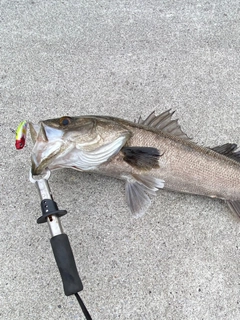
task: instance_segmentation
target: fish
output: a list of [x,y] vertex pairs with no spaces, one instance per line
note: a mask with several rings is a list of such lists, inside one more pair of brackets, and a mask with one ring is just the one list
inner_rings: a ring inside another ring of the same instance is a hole
[[196,144],[182,129],[177,119],[172,119],[174,112],[170,109],[158,115],[153,112],[144,119],[140,116],[138,120],[130,121],[109,116],[87,115],[76,117],[65,116],[60,118],[41,121],[37,124],[29,123],[30,132],[34,145],[31,156],[32,170],[33,175],[43,174],[47,169],[51,171],[64,168],[70,168],[84,172],[91,172],[105,175],[125,181],[125,191],[127,204],[134,216],[140,217],[147,211],[151,204],[151,196],[161,189],[222,199],[226,202],[232,211],[240,217],[240,154],[235,143],[228,143],[212,148]]

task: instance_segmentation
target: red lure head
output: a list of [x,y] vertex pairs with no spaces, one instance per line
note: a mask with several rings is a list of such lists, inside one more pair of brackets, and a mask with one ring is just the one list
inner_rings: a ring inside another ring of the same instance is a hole
[[27,122],[28,121],[24,120],[19,125],[16,131],[16,136],[15,145],[16,149],[20,150],[21,149],[25,146],[26,139],[27,127]]
[[15,145],[16,149],[20,150],[21,149],[25,146],[25,137],[21,137],[20,139],[15,141]]

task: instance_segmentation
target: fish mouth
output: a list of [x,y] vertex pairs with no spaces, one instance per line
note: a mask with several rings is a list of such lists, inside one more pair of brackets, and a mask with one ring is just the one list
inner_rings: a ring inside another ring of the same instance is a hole
[[35,124],[29,122],[30,133],[33,141],[35,143],[32,151],[31,160],[32,165],[31,170],[33,175],[39,175],[45,173],[47,169],[51,169],[51,163],[61,151],[61,148],[63,144],[62,138],[63,132],[55,128],[48,126],[42,122]]
[[57,147],[54,151],[51,151],[47,157],[44,157],[41,153],[37,155],[36,154],[32,154],[31,159],[32,166],[31,169],[32,175],[40,175],[46,173],[47,169],[48,170],[54,169],[50,166],[52,162],[59,153],[61,149],[61,147],[60,145],[58,149]]

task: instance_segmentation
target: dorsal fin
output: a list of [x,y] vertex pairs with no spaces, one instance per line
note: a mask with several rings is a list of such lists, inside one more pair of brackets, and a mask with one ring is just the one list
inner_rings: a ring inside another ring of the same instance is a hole
[[184,139],[190,139],[182,130],[180,125],[178,123],[178,119],[174,120],[171,119],[173,114],[176,112],[174,111],[171,112],[171,109],[170,109],[166,111],[157,116],[155,115],[155,111],[153,111],[144,121],[141,116],[139,118],[137,122],[139,124],[140,124],[158,129],[164,132],[178,137]]
[[237,147],[237,144],[228,143],[224,144],[210,149],[218,153],[226,156],[238,162],[240,162],[240,150],[236,151]]

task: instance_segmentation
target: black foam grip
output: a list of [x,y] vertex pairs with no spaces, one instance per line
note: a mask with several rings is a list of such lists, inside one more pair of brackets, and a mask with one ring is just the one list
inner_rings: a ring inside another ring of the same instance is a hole
[[65,295],[68,296],[76,293],[83,290],[83,286],[77,270],[74,258],[68,237],[66,234],[61,234],[51,238],[50,240],[55,259],[59,269],[63,284]]

